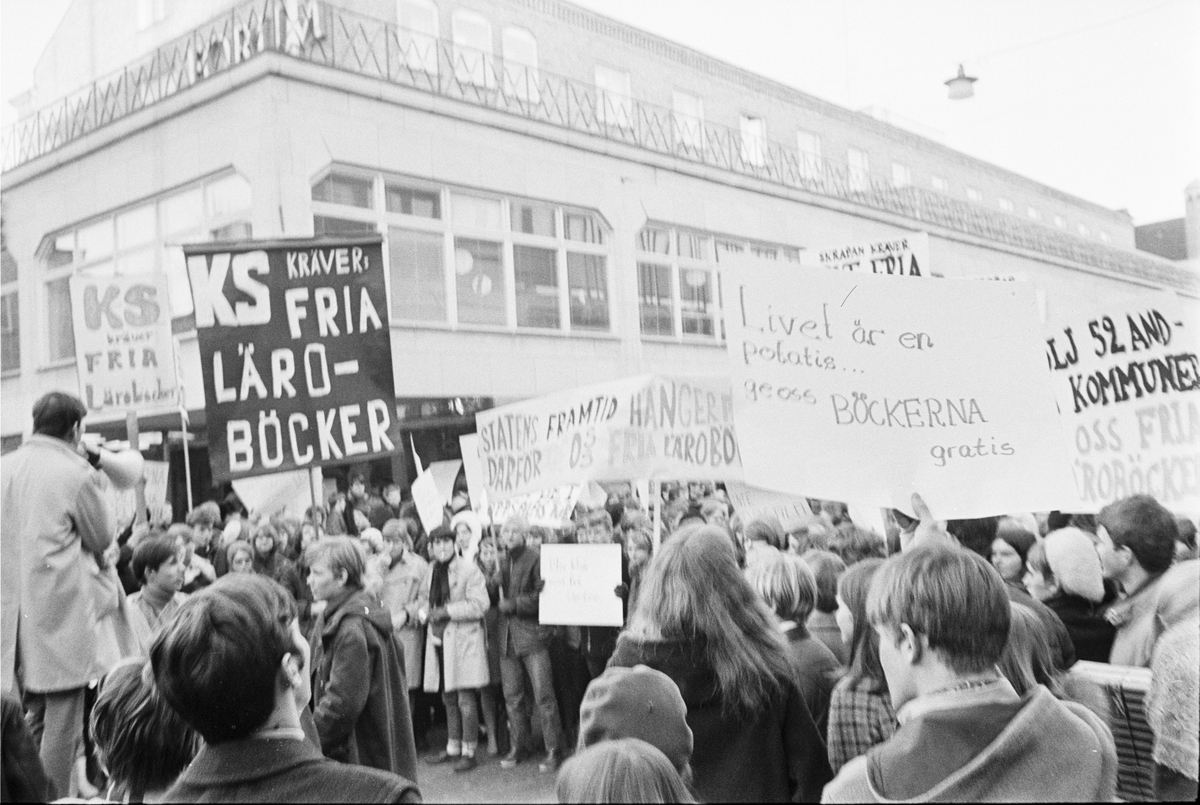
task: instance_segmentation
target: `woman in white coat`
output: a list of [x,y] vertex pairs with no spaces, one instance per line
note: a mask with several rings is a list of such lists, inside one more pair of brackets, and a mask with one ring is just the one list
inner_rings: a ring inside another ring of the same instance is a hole
[[439,526],[429,535],[433,562],[422,583],[417,614],[419,620],[427,623],[424,684],[427,692],[441,692],[447,714],[448,738],[445,750],[427,759],[433,764],[456,760],[455,772],[466,772],[474,768],[479,735],[479,718],[476,691],[489,683],[484,618],[490,603],[483,574],[475,564],[457,555],[455,549],[455,536],[447,527]]

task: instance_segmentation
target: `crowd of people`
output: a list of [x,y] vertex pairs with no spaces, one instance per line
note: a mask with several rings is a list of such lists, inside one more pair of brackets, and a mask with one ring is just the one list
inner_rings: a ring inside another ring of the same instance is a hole
[[[883,535],[852,519],[844,503],[810,500],[811,516],[794,523],[734,510],[720,483],[664,484],[657,536],[651,503],[617,490],[552,528],[515,516],[486,527],[461,488],[429,531],[396,483],[374,492],[363,475],[299,520],[246,512],[235,497],[201,503],[175,524],[135,524],[118,534],[94,450],[81,445],[85,409],[72,395],[54,393],[34,405],[34,437],[3,462],[3,800],[45,801],[64,796],[129,801],[420,801],[421,766],[451,763],[456,774],[497,774],[480,756],[498,756],[500,770],[531,762],[555,779],[561,802],[992,800],[1101,800],[1115,797],[1118,759],[1103,703],[1072,669],[1079,660],[1152,669],[1146,704],[1158,796],[1194,800],[1198,791],[1200,578],[1195,525],[1142,494],[1117,501],[1095,515],[1048,513],[937,522],[916,495],[911,512],[889,511]],[[541,544],[621,544],[624,625],[565,627],[540,622]]]

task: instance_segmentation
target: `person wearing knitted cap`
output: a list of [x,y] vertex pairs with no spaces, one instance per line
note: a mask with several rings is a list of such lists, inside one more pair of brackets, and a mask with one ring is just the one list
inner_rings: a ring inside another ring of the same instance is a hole
[[686,782],[690,783],[692,776],[690,763],[693,747],[693,733],[687,722],[687,707],[675,682],[664,673],[644,665],[629,667],[611,667],[589,684],[580,709],[580,723],[577,749],[581,751],[603,741],[631,738],[643,740],[662,751]]
[[1078,659],[1096,662],[1108,662],[1116,629],[1103,616],[1104,583],[1100,560],[1090,536],[1078,528],[1070,527],[1053,531],[1030,549],[1026,561],[1027,568],[1023,581],[1030,594],[1053,611],[1064,624],[1071,639]]

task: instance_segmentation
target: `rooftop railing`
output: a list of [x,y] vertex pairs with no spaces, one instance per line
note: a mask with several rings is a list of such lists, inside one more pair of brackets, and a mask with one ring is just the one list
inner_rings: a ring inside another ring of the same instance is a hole
[[930,190],[908,186],[724,126],[680,115],[673,110],[454,43],[402,29],[392,22],[364,16],[319,0],[250,0],[116,72],[18,122],[3,134],[2,165],[4,172],[52,152],[103,127],[178,94],[260,54],[271,52],[606,139],[694,163],[909,218],[916,228],[929,224],[1190,292],[1200,291],[1200,278],[1184,268],[1134,252],[1119,249]]

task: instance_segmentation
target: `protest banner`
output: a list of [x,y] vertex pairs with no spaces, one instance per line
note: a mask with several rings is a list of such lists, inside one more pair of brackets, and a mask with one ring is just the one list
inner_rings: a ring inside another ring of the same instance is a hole
[[423,526],[427,533],[444,523],[444,501],[438,489],[433,474],[427,470],[418,475],[411,485],[411,494]]
[[1150,494],[1170,509],[1192,515],[1200,506],[1200,366],[1197,361],[1197,328],[1200,318],[1196,303],[1182,301],[1172,293],[1116,294],[1090,306],[1053,307],[1044,350],[1072,450],[1076,482],[1084,511],[1095,512],[1108,503],[1133,494]]
[[372,236],[194,245],[184,247],[192,289],[205,395],[210,457],[214,479],[223,480],[375,458],[399,451],[399,422],[396,418],[388,305],[380,236]]
[[156,461],[146,460],[144,464],[144,470],[145,488],[144,492],[146,505],[152,522],[161,522],[168,500],[168,485],[169,463],[164,461]]
[[1044,359],[1033,289],[1022,283],[993,283],[952,280],[897,283],[877,275],[828,271],[801,272],[740,255],[722,266],[730,314],[726,321],[736,420],[746,483],[768,489],[801,490],[808,496],[909,510],[910,494],[919,491],[939,518],[983,516],[1008,512],[1068,508],[1077,501],[1064,437]]
[[733,397],[726,378],[643,375],[571,390],[476,413],[483,486],[492,503],[555,486],[596,481],[666,477],[683,480],[717,480],[740,475],[738,440],[733,427]]
[[79,273],[69,279],[81,400],[91,413],[116,410],[135,410],[140,413],[173,407],[178,394],[166,274],[142,274],[127,276],[101,276]]
[[621,545],[615,544],[599,545],[551,544],[540,548],[540,571],[544,586],[539,598],[539,622],[544,625],[624,626],[623,601],[614,591],[621,582]]
[[779,519],[786,531],[790,531],[803,525],[810,521],[813,515],[806,499],[801,496],[749,486],[739,481],[727,479],[725,483],[730,502],[738,513],[744,524],[760,516],[773,516]]
[[[313,502],[313,483],[322,488],[324,482],[318,467],[316,479],[311,478],[311,470],[295,470],[269,475],[239,479],[232,482],[234,490],[251,515],[280,515],[301,518]],[[331,478],[330,483],[337,483]]]
[[464,471],[466,476],[472,508],[480,517],[485,525],[493,523],[500,526],[512,515],[522,515],[533,525],[555,528],[563,526],[570,519],[583,487],[577,484],[547,488],[540,491],[491,503],[483,486],[481,466],[478,453],[478,434],[460,435]]
[[812,247],[800,252],[801,265],[853,272],[897,276],[926,277],[932,276],[929,254],[929,238],[926,232],[914,232],[870,241]]

